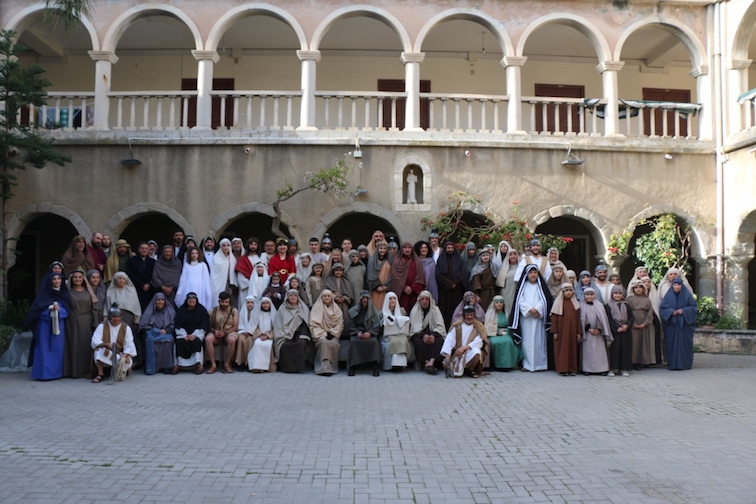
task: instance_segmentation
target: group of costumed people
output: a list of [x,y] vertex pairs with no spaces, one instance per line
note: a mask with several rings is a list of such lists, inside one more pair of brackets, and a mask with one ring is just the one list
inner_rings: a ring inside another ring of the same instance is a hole
[[542,256],[538,239],[529,242],[522,255],[505,241],[479,249],[471,242],[460,252],[455,244],[432,233],[427,241],[397,243],[377,230],[368,244],[354,248],[348,237],[335,249],[328,235],[321,241],[313,237],[303,253],[295,240],[269,241],[207,238],[199,243],[177,231],[172,242],[159,249],[154,241],[140,243],[135,254],[128,243],[119,239],[106,254],[95,242],[76,235],[61,261],[52,263],[26,320],[34,336],[29,362],[33,378],[42,380],[86,376],[101,382],[106,368],[116,365],[119,379],[135,367],[143,367],[146,374],[177,373],[182,369],[211,374],[217,371],[300,372],[311,369],[320,376],[336,375],[343,360],[350,376],[365,367],[378,377],[381,371],[405,369],[412,364],[432,375],[444,370],[448,376],[479,376],[490,370],[556,371],[567,377],[576,373],[622,375],[666,360],[670,369],[690,369],[693,360],[692,341],[697,309],[690,286],[679,270],[670,269],[657,289],[644,267],[638,267],[626,291],[602,263],[592,275],[585,270],[578,275],[564,266],[555,247]]

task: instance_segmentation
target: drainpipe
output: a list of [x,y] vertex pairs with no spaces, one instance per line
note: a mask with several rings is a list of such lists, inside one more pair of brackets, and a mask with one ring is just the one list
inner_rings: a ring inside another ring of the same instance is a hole
[[723,297],[724,293],[724,261],[725,239],[724,231],[725,223],[725,215],[724,200],[725,196],[724,177],[724,165],[726,158],[723,148],[724,138],[724,113],[726,104],[723,92],[723,78],[722,52],[724,45],[723,41],[724,31],[722,27],[723,20],[722,9],[722,0],[713,3],[710,7],[710,14],[708,22],[711,28],[710,33],[713,40],[713,57],[714,99],[712,103],[716,104],[714,112],[714,119],[716,150],[716,298],[717,306],[721,311],[724,307]]

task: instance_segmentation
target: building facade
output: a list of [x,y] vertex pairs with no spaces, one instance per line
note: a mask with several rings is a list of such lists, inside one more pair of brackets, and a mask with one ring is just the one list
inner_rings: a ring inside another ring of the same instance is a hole
[[[0,24],[15,31],[27,49],[21,59],[43,65],[52,84],[47,107],[31,110],[21,118],[46,126],[72,164],[23,172],[8,217],[10,235],[23,237],[16,246],[28,251],[23,268],[37,280],[43,267],[61,254],[74,232],[89,236],[95,230],[132,239],[166,239],[174,225],[197,237],[262,234],[269,228],[275,191],[341,159],[349,166],[349,196],[340,199],[309,191],[282,204],[284,227],[301,243],[329,232],[336,240],[348,233],[359,243],[377,227],[406,240],[423,236],[420,220],[439,212],[457,191],[476,195],[483,204],[469,213],[506,219],[513,214],[513,202],[536,230],[573,235],[574,267],[592,268],[600,257],[627,273],[633,261],[607,257],[608,237],[657,214],[672,213],[693,230],[691,251],[697,292],[741,307],[747,319],[756,233],[755,158],[756,132],[756,68],[751,64],[756,54],[756,2],[751,0],[499,1],[470,2],[376,1],[357,4],[340,0],[261,2],[176,0],[94,2],[94,12],[68,31],[45,22],[45,3],[7,0],[0,4]],[[563,164],[573,154],[583,164]]]

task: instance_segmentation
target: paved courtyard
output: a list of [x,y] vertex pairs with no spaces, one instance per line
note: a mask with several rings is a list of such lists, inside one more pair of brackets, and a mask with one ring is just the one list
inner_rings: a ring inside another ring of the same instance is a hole
[[629,378],[561,377],[553,373],[496,373],[478,380],[432,377],[416,371],[372,377],[369,373],[350,378],[344,372],[330,378],[307,375],[254,375],[246,373],[146,377],[138,372],[125,382],[111,385],[68,379],[45,383],[31,381],[27,374],[0,374],[0,502],[5,503],[145,503],[158,502],[221,503],[424,503],[605,502],[693,503],[756,502],[756,357],[697,354],[693,371],[683,372],[649,368]]

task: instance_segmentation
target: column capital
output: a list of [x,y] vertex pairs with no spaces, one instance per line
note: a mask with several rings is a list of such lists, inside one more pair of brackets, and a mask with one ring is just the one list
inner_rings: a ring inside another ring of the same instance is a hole
[[732,60],[728,62],[726,66],[727,70],[741,70],[748,69],[753,61],[753,60],[749,59],[744,60]]
[[307,50],[308,51],[302,50],[298,50],[296,53],[300,61],[315,61],[317,64],[320,60],[321,56],[321,52],[318,50],[313,51]]
[[410,63],[422,63],[425,57],[425,53],[419,53],[401,52],[401,60],[403,64]]
[[107,60],[112,64],[116,64],[119,59],[114,52],[110,51],[99,51],[89,50],[88,53],[91,59],[95,61],[103,61]]
[[709,67],[706,65],[700,65],[696,67],[694,67],[690,72],[689,70],[689,75],[694,78],[700,77],[701,76],[708,75],[709,71]]
[[500,66],[504,69],[510,66],[516,67],[520,67],[524,65],[527,61],[527,57],[504,56],[500,62]]
[[615,71],[615,72],[619,71],[624,67],[625,63],[624,61],[608,61],[608,60],[600,63],[596,66],[596,70],[600,75],[607,71]]
[[192,54],[195,59],[199,61],[204,60],[211,60],[215,63],[218,63],[220,58],[217,52],[218,51],[191,50]]

